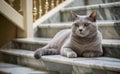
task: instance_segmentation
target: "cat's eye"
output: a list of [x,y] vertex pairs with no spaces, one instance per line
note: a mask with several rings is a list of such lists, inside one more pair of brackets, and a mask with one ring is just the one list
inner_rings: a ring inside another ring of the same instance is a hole
[[79,27],[79,24],[77,23],[74,24],[76,25],[74,26]]
[[85,23],[84,26],[88,26],[89,24],[90,23]]

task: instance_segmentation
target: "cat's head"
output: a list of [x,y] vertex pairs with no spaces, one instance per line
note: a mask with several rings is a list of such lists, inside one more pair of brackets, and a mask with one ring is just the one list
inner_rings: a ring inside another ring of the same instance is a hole
[[95,34],[97,31],[96,19],[96,15],[97,16],[95,11],[94,11],[89,15],[83,16],[79,15],[72,11],[71,10],[72,17],[75,19],[72,26],[72,30],[73,34],[81,37],[90,37],[94,35],[95,35]]

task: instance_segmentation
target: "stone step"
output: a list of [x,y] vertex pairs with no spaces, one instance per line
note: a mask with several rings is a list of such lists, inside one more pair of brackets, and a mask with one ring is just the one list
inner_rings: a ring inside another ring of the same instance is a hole
[[18,49],[11,49],[7,50],[3,49],[5,50],[0,50],[1,59],[0,57],[0,59],[5,62],[15,63],[16,65],[16,63],[20,65],[30,66],[31,67],[35,67],[40,69],[40,68],[52,71],[57,71],[58,73],[56,74],[119,74],[120,72],[120,59],[118,59],[106,57],[89,58],[85,58],[81,57],[77,58],[68,58],[58,55],[54,55],[44,56],[43,55],[41,59],[37,60],[33,57],[33,53],[35,52],[26,50]]
[[48,45],[48,42],[52,39],[50,38],[19,38],[15,39],[11,42],[13,42],[13,48],[19,49],[32,50],[33,51],[37,49],[38,48],[45,46],[47,43]]
[[0,62],[0,74],[50,74],[50,73],[46,71],[41,71],[43,70],[39,71],[41,70],[36,70],[31,68],[18,65],[6,63]]
[[109,3],[95,4],[91,5],[83,6],[70,7],[61,9],[60,14],[61,12],[61,21],[64,22],[69,22],[73,20],[71,15],[70,12],[72,10],[76,12],[77,14],[82,15],[90,14],[91,11],[97,11],[97,16],[98,14],[97,19],[100,20],[116,20],[120,19],[119,15],[120,15],[119,11],[120,9],[120,2],[111,2],[113,3]]
[[[14,40],[13,39],[14,44],[14,48],[17,49],[31,50],[34,51],[38,48],[40,48],[44,46],[48,43],[50,43],[48,42],[52,39],[48,38],[19,38]],[[120,49],[120,40],[107,39],[103,39],[102,43],[104,52],[104,55],[102,56],[112,57],[116,58],[120,58],[120,53],[119,55]]]
[[[119,32],[120,28],[120,21],[97,21],[97,23],[95,24],[97,24],[99,29],[102,33],[104,39],[120,39],[120,30]],[[63,29],[67,29],[71,28],[72,24],[72,22],[67,22],[69,23],[59,23],[45,24],[40,24],[39,27],[38,31],[39,31],[37,35],[39,37],[46,37],[51,38],[59,31]]]
[[46,66],[45,67],[46,64],[42,61],[44,60],[38,60],[34,59],[33,54],[35,53],[33,51],[18,49],[2,49],[4,50],[0,50],[0,61],[2,62],[15,64],[28,67],[35,69],[39,71],[41,71],[45,72],[46,70],[46,74],[58,74],[58,72],[48,70]]

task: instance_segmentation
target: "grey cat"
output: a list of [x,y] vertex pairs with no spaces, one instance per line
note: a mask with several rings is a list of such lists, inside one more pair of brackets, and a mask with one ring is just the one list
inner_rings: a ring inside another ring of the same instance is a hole
[[71,13],[73,18],[75,19],[72,25],[72,29],[63,30],[57,33],[53,39],[45,46],[42,48],[40,48],[35,51],[34,57],[37,59],[41,58],[41,56],[46,55],[55,55],[59,54],[66,57],[70,58],[81,57],[98,57],[102,55],[103,54],[102,45],[102,36],[100,32],[99,33],[98,28],[96,24],[96,16],[97,16],[95,11],[94,11],[89,15],[85,16],[81,16],[72,11]]

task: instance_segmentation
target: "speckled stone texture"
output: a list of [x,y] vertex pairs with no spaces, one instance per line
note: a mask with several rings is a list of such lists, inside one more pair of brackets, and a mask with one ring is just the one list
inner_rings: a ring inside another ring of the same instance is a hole
[[[116,7],[111,7],[110,10],[112,18],[112,20],[118,20],[119,22],[120,18],[120,6],[114,6]],[[115,23],[114,28],[115,28],[117,33],[118,33],[118,34],[120,38],[120,27],[118,27],[118,24],[120,26],[120,23]],[[106,0],[109,2],[120,2],[119,0]]]
[[44,46],[51,40],[50,38],[44,39],[46,38],[22,38],[24,39],[20,38],[22,39],[17,39],[13,40],[14,46],[14,48],[18,49],[22,49],[35,51],[35,50]]
[[[119,19],[120,12],[119,14],[120,9],[119,11],[120,7],[120,5],[118,4],[114,4],[107,7],[105,7],[101,4],[94,4],[92,5],[84,6],[70,7],[72,8],[68,7],[70,8],[65,8],[61,10],[61,13],[62,17],[61,15],[62,21],[63,22],[67,22],[71,21],[71,17],[72,17],[70,14],[71,9],[72,10],[76,12],[77,14],[84,15],[88,14],[92,11],[96,11],[98,16],[97,15],[97,20],[119,20],[120,18]],[[110,0],[113,1],[109,3],[112,3],[116,1],[114,0],[114,1]],[[117,1],[119,0],[115,0]]]
[[[52,39],[50,38],[25,38],[21,39],[17,39],[13,40],[13,44],[11,45],[15,46],[11,48],[12,49],[16,49],[29,50],[35,51],[35,50],[44,46],[48,43],[50,43],[48,42]],[[120,49],[120,40],[108,39],[103,39],[102,43],[103,47],[104,54],[102,55],[104,56],[118,58],[120,58],[120,53],[119,55]],[[7,47],[7,48],[6,48],[5,47],[1,49],[10,49],[10,48]]]
[[37,70],[30,68],[17,65],[6,63],[4,63],[0,62],[0,74],[53,74],[46,71],[40,70],[42,71],[38,70]]
[[[119,26],[120,22],[120,21],[97,21],[96,24],[97,24],[99,29],[103,36],[103,39],[120,39],[120,30],[119,32],[120,28],[120,24]],[[43,24],[39,25],[39,29],[40,33],[38,33],[38,36],[41,37],[50,38],[54,37],[55,34],[61,30],[66,29],[70,29],[72,25],[72,22],[67,22],[69,23],[59,23],[47,24]]]
[[98,29],[99,27],[100,32],[102,33],[103,39],[118,39],[119,41],[120,37],[120,21],[115,21],[115,23],[114,21],[112,25],[112,23],[110,24],[111,23],[107,24],[99,24]]
[[116,58],[120,58],[120,52],[119,54],[120,50],[120,40],[114,40],[106,39],[102,41],[103,46],[103,50],[104,54],[103,56],[112,57]]
[[[43,56],[41,59],[37,60],[33,57],[33,53],[34,53],[33,51],[21,50],[17,49],[14,49],[10,50],[0,50],[0,55],[1,53],[2,57],[1,59],[5,62],[6,62],[22,65],[32,67],[39,69],[42,69],[55,72],[57,74],[119,74],[120,72],[120,59],[118,59],[106,57],[89,58],[85,58],[81,57],[77,58],[67,58],[59,55]],[[5,59],[9,60],[7,61],[3,60],[5,56],[10,57]],[[17,62],[9,61],[12,60],[13,60]]]

